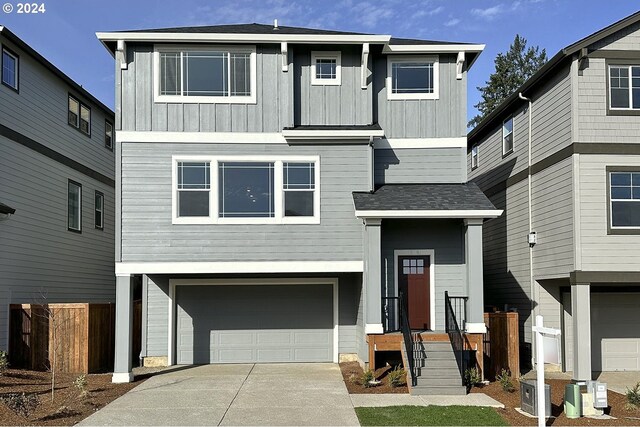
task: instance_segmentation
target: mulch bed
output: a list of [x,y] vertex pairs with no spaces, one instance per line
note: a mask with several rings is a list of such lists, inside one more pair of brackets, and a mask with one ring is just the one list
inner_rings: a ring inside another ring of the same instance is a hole
[[[69,426],[74,425],[141,383],[144,379],[125,384],[112,384],[111,379],[111,374],[94,374],[86,375],[88,394],[81,398],[80,391],[72,384],[78,375],[72,374],[57,374],[55,392],[53,402],[51,398],[51,373],[26,370],[8,369],[0,378],[0,425],[24,425]],[[26,417],[17,414],[6,405],[1,399],[10,393],[34,393],[37,397],[37,407]]]
[[392,370],[392,366],[387,366],[377,369],[374,373],[376,379],[381,380],[381,384],[377,386],[365,388],[362,384],[360,380],[363,374],[363,370],[358,362],[345,362],[339,364],[342,372],[343,378],[349,394],[375,394],[390,393],[407,394],[408,390],[406,384],[399,387],[393,387],[388,383],[387,374]]
[[[596,426],[615,426],[619,425],[634,426],[640,425],[640,410],[625,410],[626,397],[608,390],[608,400],[609,408],[604,412],[616,418],[615,420],[608,420],[592,419],[584,417],[573,419],[567,418],[563,412],[564,387],[571,381],[566,380],[548,379],[544,381],[551,386],[552,415],[556,417],[547,421],[547,425],[564,426],[579,426],[583,425]],[[505,409],[495,409],[512,425],[537,425],[537,419],[524,416],[513,409],[520,406],[520,399],[519,384],[518,380],[513,380],[515,391],[511,393],[505,392],[497,381],[484,386],[472,388],[471,392],[484,393],[505,405]]]

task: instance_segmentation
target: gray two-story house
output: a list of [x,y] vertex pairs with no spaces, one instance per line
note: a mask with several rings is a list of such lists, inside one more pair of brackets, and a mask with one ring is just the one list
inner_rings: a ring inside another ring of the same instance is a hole
[[469,133],[468,160],[469,176],[505,214],[486,223],[484,230],[485,303],[500,309],[518,309],[522,323],[523,355],[531,363],[531,325],[536,315],[543,315],[545,325],[563,330],[558,350],[560,368],[572,372],[575,380],[588,380],[602,371],[640,370],[640,230],[640,13],[636,13],[561,50],[519,89]]
[[145,363],[176,364],[247,362],[335,362],[355,359],[367,364],[375,350],[372,337],[399,330],[398,296],[403,294],[411,331],[445,331],[445,291],[468,298],[466,318],[461,330],[471,334],[484,332],[482,292],[482,221],[500,214],[475,185],[466,183],[466,101],[467,71],[484,46],[270,25],[247,24],[98,33],[98,37],[116,58],[116,254],[117,296],[116,381],[130,381],[131,277],[143,276],[142,356]]
[[112,111],[5,27],[0,26],[1,81],[0,88],[0,349],[9,349],[9,310],[11,304],[102,302],[115,302],[114,257],[115,166],[113,149],[114,139],[114,115]]

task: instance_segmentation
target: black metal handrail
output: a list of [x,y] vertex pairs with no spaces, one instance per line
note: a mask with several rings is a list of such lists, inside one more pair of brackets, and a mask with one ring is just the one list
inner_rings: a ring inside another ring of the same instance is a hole
[[417,386],[417,374],[415,368],[415,354],[414,350],[415,346],[409,323],[408,315],[408,305],[403,293],[399,292],[399,307],[400,327],[402,331],[409,371],[411,376],[412,386]]
[[464,323],[466,320],[466,305],[467,297],[450,297],[447,290],[445,292],[445,328],[451,342],[462,379],[462,385],[466,385],[465,373],[466,369],[465,345],[462,331],[459,325],[458,316]]
[[396,332],[400,332],[399,319],[399,313],[400,297],[382,297],[382,310],[383,328],[385,333]]

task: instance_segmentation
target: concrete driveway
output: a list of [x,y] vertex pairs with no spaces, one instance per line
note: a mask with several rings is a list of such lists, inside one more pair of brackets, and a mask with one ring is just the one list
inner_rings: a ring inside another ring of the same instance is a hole
[[243,364],[239,365],[207,365],[183,368],[156,375],[83,421],[80,425],[304,425],[359,425],[338,364]]

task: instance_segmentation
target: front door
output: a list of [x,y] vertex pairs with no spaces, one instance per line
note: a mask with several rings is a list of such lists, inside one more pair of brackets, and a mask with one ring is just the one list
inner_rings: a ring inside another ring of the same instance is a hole
[[408,308],[408,317],[410,328],[420,330],[430,330],[430,257],[426,255],[412,255],[410,256],[398,256],[398,281],[399,291],[402,292],[406,299]]

